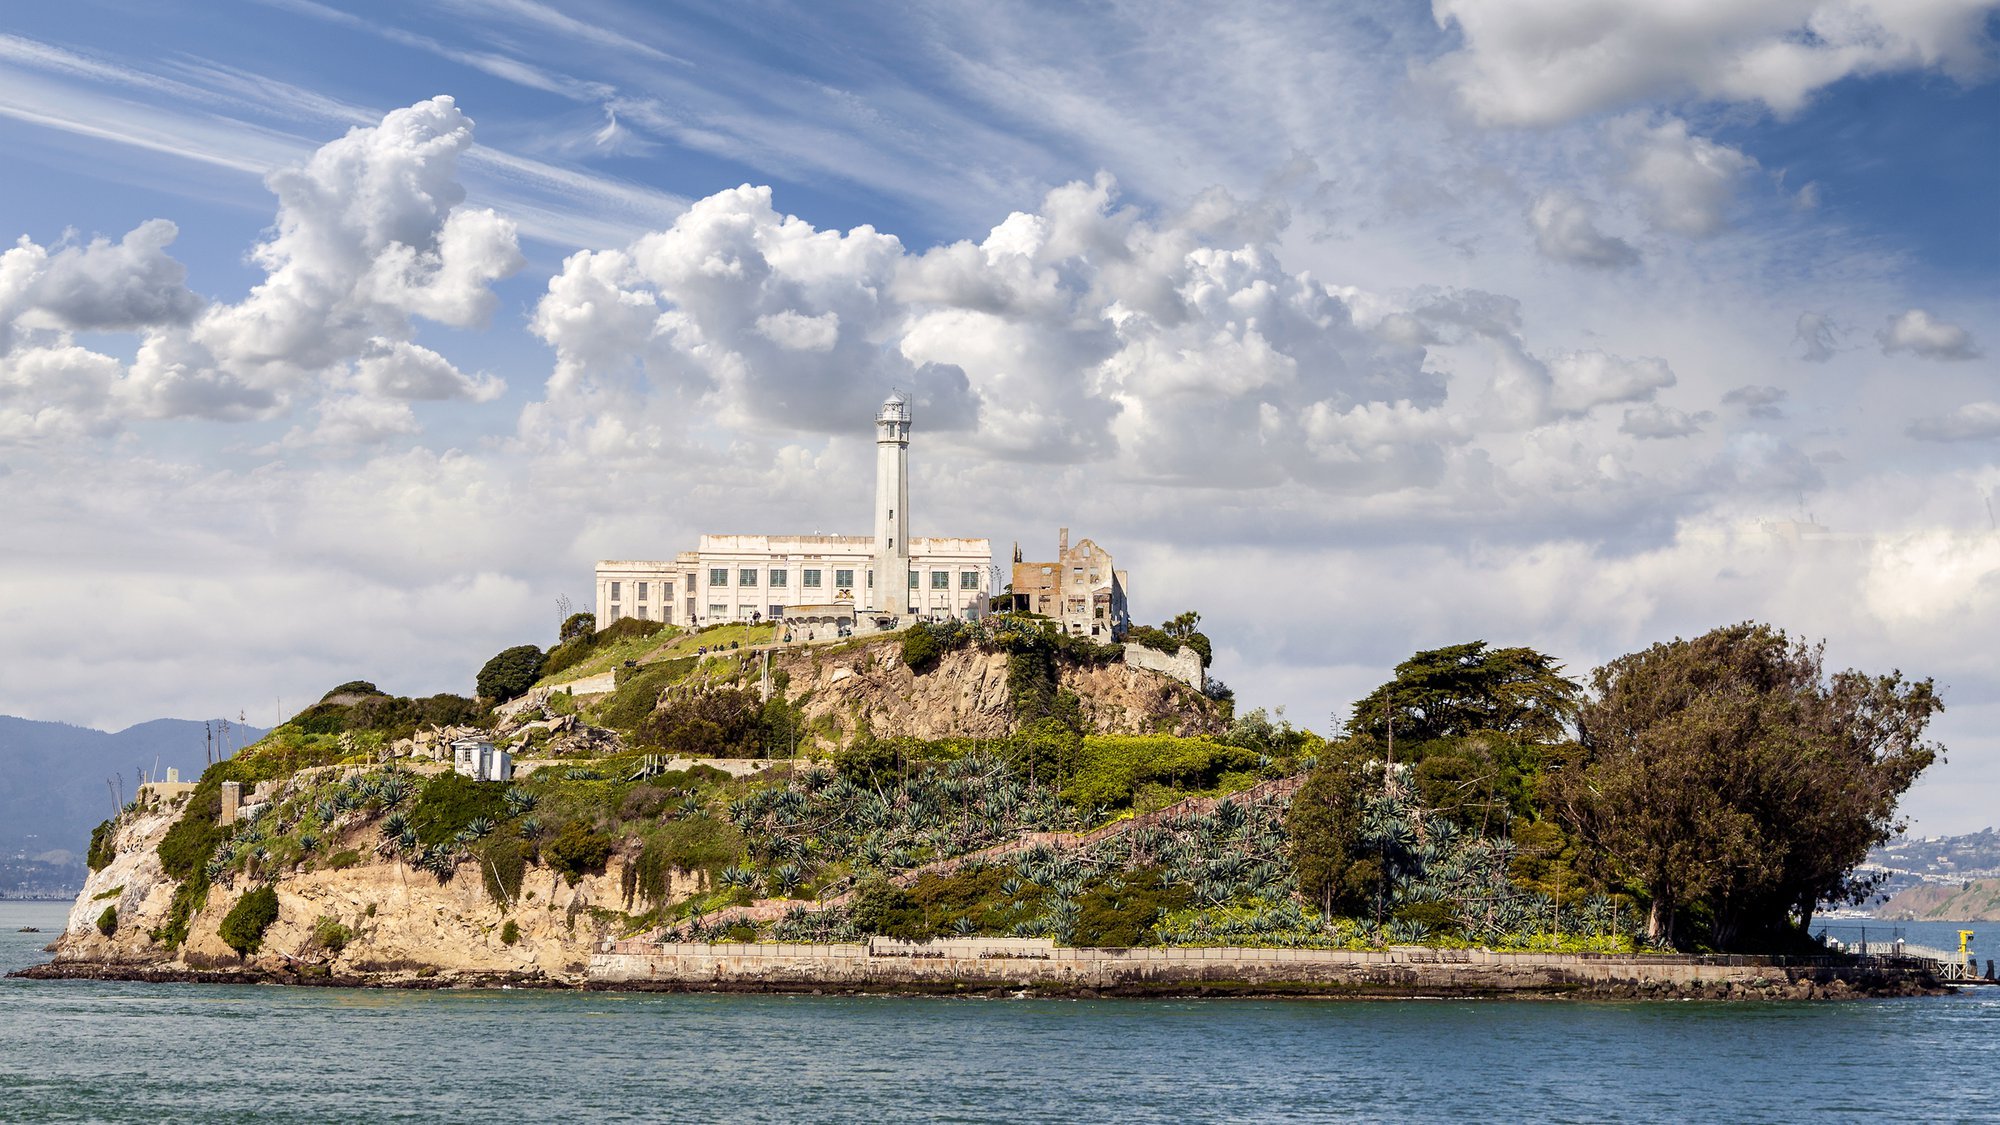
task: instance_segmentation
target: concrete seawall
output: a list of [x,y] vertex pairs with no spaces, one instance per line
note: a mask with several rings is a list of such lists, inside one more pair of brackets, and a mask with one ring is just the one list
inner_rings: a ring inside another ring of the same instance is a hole
[[1920,968],[1830,959],[1512,953],[1419,947],[1358,951],[1232,947],[1105,949],[1064,948],[1037,939],[945,940],[918,945],[877,938],[867,944],[666,944],[607,941],[594,950],[586,975],[590,986],[615,988],[804,990],[825,989],[885,990],[1018,989],[1109,995],[1220,992],[1389,995],[1642,994],[1810,996],[1929,991],[1935,985]]

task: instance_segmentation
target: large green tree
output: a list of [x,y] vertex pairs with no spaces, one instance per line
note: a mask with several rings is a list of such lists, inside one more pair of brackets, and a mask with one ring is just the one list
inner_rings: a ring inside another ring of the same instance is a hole
[[1328,916],[1357,911],[1375,892],[1381,867],[1370,858],[1361,834],[1368,793],[1380,786],[1379,776],[1371,778],[1365,761],[1348,747],[1331,746],[1294,797],[1285,819],[1290,857],[1297,873],[1301,895]]
[[476,678],[476,689],[479,696],[494,704],[507,702],[526,692],[540,676],[545,654],[536,646],[531,644],[511,647],[495,655],[480,670]]
[[1483,640],[1419,652],[1397,666],[1394,677],[1354,705],[1349,730],[1386,742],[1391,738],[1419,742],[1483,733],[1499,733],[1531,741],[1560,739],[1574,715],[1581,692],[1553,658],[1526,647],[1488,649]]
[[1854,874],[1870,847],[1894,834],[1896,801],[1940,751],[1922,735],[1941,705],[1930,680],[1906,681],[1899,671],[1873,677],[1853,670],[1826,675],[1820,646],[1807,646],[1768,626],[1746,622],[1620,657],[1594,672],[1592,697],[1577,716],[1579,743],[1551,787],[1562,814],[1609,877],[1633,886],[1650,899],[1649,934],[1661,942],[1731,949],[1781,946],[1807,927],[1817,903],[1858,899],[1871,885]]

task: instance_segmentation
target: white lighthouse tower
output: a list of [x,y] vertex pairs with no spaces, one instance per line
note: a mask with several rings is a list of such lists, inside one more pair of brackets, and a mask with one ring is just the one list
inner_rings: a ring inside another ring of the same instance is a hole
[[885,400],[875,419],[877,430],[877,479],[874,560],[875,582],[867,601],[878,612],[900,615],[910,612],[911,602],[908,581],[910,570],[908,451],[911,416],[909,404],[900,392],[894,392]]

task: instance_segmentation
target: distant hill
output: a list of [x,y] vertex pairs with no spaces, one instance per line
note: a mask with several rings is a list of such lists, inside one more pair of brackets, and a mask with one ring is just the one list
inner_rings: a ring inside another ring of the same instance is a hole
[[1950,885],[1924,884],[1911,887],[1896,894],[1875,910],[1875,917],[1903,921],[2000,921],[2000,879],[1985,879]]
[[[0,716],[0,775],[8,780],[0,786],[0,861],[0,894],[40,888],[51,880],[68,882],[67,869],[74,864],[76,886],[81,884],[82,859],[93,827],[114,812],[114,800],[105,779],[121,776],[126,800],[133,796],[142,771],[158,770],[162,779],[168,766],[180,768],[183,778],[194,779],[205,766],[205,723],[197,720],[157,719],[111,733],[73,725]],[[261,729],[232,723],[230,743],[245,746],[266,733]],[[66,869],[60,877],[56,871],[34,870],[41,867]]]
[[1980,832],[1954,836],[1898,837],[1871,851],[1864,869],[1873,869],[1887,874],[1871,900],[1873,917],[1898,920],[2000,920],[2000,833],[1990,826]]

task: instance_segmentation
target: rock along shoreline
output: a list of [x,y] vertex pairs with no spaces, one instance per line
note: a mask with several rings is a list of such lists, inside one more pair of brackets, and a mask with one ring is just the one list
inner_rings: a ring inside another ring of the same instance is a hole
[[1260,949],[1075,949],[1008,939],[945,941],[916,945],[879,939],[866,945],[741,944],[681,945],[603,941],[567,973],[457,969],[425,964],[348,964],[257,958],[229,966],[60,960],[10,974],[23,979],[347,987],[421,990],[518,988],[641,992],[1086,998],[1726,1000],[1819,1000],[1939,995],[1950,992],[1923,963],[1868,960],[1506,953],[1402,947],[1383,951]]

